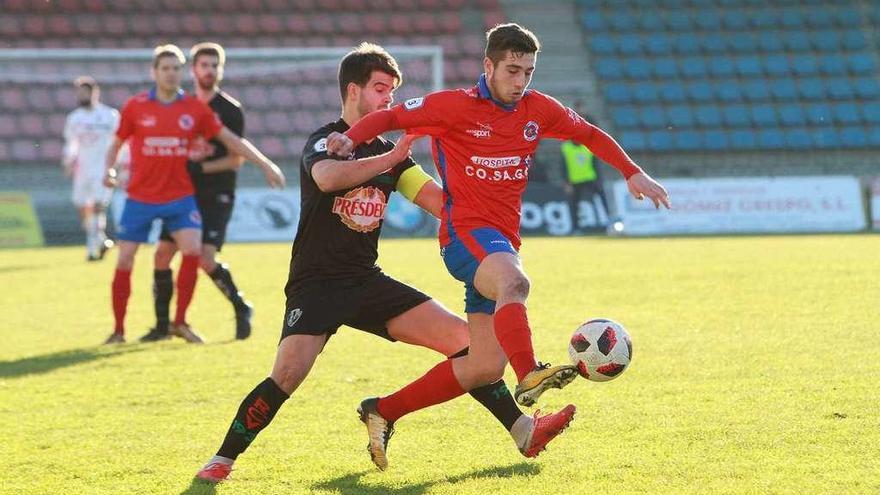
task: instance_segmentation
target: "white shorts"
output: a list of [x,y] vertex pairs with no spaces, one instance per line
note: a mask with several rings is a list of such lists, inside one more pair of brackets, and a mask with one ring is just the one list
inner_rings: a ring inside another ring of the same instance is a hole
[[72,201],[78,208],[95,205],[108,205],[112,194],[112,189],[108,188],[103,185],[103,178],[83,177],[76,177],[73,182]]

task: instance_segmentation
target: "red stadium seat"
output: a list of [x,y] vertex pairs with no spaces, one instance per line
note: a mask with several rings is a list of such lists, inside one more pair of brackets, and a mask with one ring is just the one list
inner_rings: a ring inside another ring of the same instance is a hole
[[38,138],[45,135],[45,128],[42,116],[30,114],[19,116],[18,125],[19,134],[21,137]]
[[68,37],[72,35],[74,31],[73,24],[68,17],[60,15],[53,15],[51,16],[47,16],[48,28],[53,36],[64,37]]
[[192,35],[201,36],[207,33],[206,24],[204,19],[201,15],[194,13],[189,13],[182,16],[181,25],[182,32]]
[[440,24],[442,32],[447,33],[458,33],[461,29],[461,21],[460,16],[454,13],[449,13],[451,14],[446,14],[441,17]]
[[284,30],[284,24],[278,15],[273,14],[263,14],[258,17],[258,24],[259,28],[262,33],[276,35],[282,33]]
[[11,154],[10,150],[11,146],[8,141],[0,140],[0,163],[7,162],[11,160]]
[[17,136],[19,134],[18,127],[16,123],[16,119],[12,115],[5,113],[0,113],[0,138],[8,138]]
[[254,35],[259,33],[259,29],[256,17],[253,14],[242,13],[234,17],[234,26],[235,32],[241,35]]
[[61,140],[61,136],[63,136],[63,130],[65,125],[66,119],[66,114],[58,113],[52,113],[46,120],[46,128],[48,129],[52,136],[59,136],[59,140]]
[[28,36],[41,37],[49,34],[45,16],[35,15],[25,16],[23,20],[24,34]]
[[270,112],[265,115],[265,122],[268,134],[272,134],[281,135],[290,133],[290,127],[291,127],[287,113],[283,112],[276,111]]
[[183,30],[179,21],[180,17],[174,14],[162,14],[158,16],[155,16],[156,26],[156,34],[161,34],[169,36],[173,36],[178,34]]
[[28,106],[24,96],[24,92],[21,88],[15,87],[7,87],[0,90],[0,107],[4,108],[4,111],[14,110],[15,111],[22,111]]
[[500,9],[495,11],[489,11],[484,14],[484,26],[488,29],[500,24],[507,22],[507,18]]
[[269,91],[269,97],[276,107],[277,108],[286,108],[294,106],[296,101],[293,89],[287,86],[279,85],[272,87]]
[[284,143],[278,136],[265,136],[258,139],[259,144],[258,146],[260,150],[270,157],[282,155],[284,151]]
[[[363,28],[366,27],[364,18],[363,21],[360,15],[354,14],[342,14],[337,18],[340,31],[347,34],[358,33],[363,32]],[[367,28],[369,32],[373,33],[377,32]]]
[[436,33],[441,29],[437,20],[434,16],[415,15],[412,21],[414,32],[424,34],[432,34]]
[[266,129],[262,112],[257,111],[249,112],[245,108],[245,136],[258,136],[265,133]]
[[15,38],[21,36],[23,33],[23,27],[20,19],[10,16],[0,16],[0,37],[11,38]]
[[372,35],[383,34],[387,29],[386,17],[384,15],[371,13],[361,16],[362,23],[367,33]]
[[310,32],[318,34],[333,33],[336,27],[333,16],[326,14],[309,15]]
[[152,16],[138,15],[134,15],[129,18],[129,25],[130,33],[139,36],[151,35],[155,33],[155,28]]
[[287,14],[284,19],[287,30],[292,34],[298,35],[302,35],[310,31],[310,29],[307,18],[301,14]]
[[12,159],[17,160],[30,162],[31,161],[36,161],[39,155],[38,152],[37,143],[32,140],[22,139],[17,139],[12,142]]
[[406,34],[412,32],[413,28],[411,25],[411,20],[409,16],[404,14],[391,14],[389,21],[389,29],[392,34]]
[[[38,150],[39,154],[39,157],[42,161],[57,162],[61,161],[63,147],[63,143],[59,138],[51,139],[47,138],[40,141]],[[54,132],[54,130],[49,130],[49,135],[55,135],[60,136],[62,131]]]

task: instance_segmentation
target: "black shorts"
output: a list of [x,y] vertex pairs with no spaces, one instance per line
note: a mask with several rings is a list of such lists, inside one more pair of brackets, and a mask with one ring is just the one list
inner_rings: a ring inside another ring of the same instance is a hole
[[386,324],[390,320],[431,299],[425,294],[380,272],[368,276],[338,281],[314,282],[294,291],[288,295],[282,330],[282,340],[289,335],[299,334],[332,336],[342,324],[394,341],[388,333]]
[[[202,218],[202,243],[213,245],[220,252],[225,241],[227,226],[231,218],[235,197],[234,192],[221,192],[196,196],[197,205]],[[168,231],[163,227],[160,236],[160,240],[173,241]]]

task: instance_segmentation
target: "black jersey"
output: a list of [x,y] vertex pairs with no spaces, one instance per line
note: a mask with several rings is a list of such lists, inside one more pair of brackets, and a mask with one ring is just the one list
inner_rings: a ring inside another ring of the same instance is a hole
[[[189,167],[191,177],[197,196],[208,195],[224,192],[231,192],[236,189],[236,171],[227,171],[211,174],[201,174],[197,164],[190,162]],[[221,121],[223,125],[239,136],[244,136],[244,116],[240,103],[222,91],[218,91],[208,104]],[[208,161],[218,159],[228,155],[228,150],[222,142],[215,138],[209,141],[215,151],[203,161]]]
[[[289,295],[308,282],[354,278],[378,272],[380,268],[376,265],[378,240],[390,195],[396,188],[399,176],[416,163],[409,158],[383,173],[360,185],[339,191],[324,193],[318,187],[311,174],[313,164],[332,157],[326,152],[326,137],[332,132],[344,132],[350,128],[342,118],[324,126],[310,136],[303,150],[300,170],[301,210],[297,233],[293,243],[289,278],[285,291]],[[349,159],[365,158],[383,154],[393,149],[394,144],[380,137],[369,143],[360,144]]]

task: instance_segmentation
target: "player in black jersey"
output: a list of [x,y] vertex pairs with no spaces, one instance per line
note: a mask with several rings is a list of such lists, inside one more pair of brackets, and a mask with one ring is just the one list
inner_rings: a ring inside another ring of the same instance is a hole
[[[306,142],[301,163],[301,217],[292,250],[289,279],[285,289],[287,299],[281,339],[272,373],[244,398],[217,454],[197,473],[197,477],[214,483],[228,478],[234,461],[272,419],[289,396],[302,383],[325,344],[342,324],[392,340],[428,347],[452,358],[468,354],[468,324],[425,294],[384,274],[376,264],[378,241],[389,196],[394,190],[436,216],[440,214],[443,191],[408,155],[413,136],[405,136],[395,145],[379,137],[356,148],[346,160],[328,155],[325,144],[330,132],[343,132],[368,113],[388,107],[402,77],[395,60],[381,47],[365,43],[343,58],[338,74],[343,104],[342,118],[315,131]],[[486,407],[507,429],[523,454],[531,458],[566,427],[573,412],[531,417],[521,413],[499,375],[485,381],[492,384],[471,390],[470,394]],[[388,465],[383,452],[394,426],[389,422],[376,428],[384,449],[373,460],[382,470]],[[376,418],[361,418],[376,423]]]
[[[227,265],[217,260],[216,256],[224,244],[227,225],[230,220],[235,198],[236,172],[244,162],[243,157],[230,153],[222,143],[216,140],[200,143],[191,155],[189,165],[190,175],[196,192],[195,196],[202,219],[202,248],[200,265],[233,306],[236,320],[236,339],[246,339],[251,333],[252,306],[237,288]],[[194,343],[202,343],[202,338],[186,323],[186,313],[193,293],[179,290],[176,314],[173,323],[169,321],[169,307],[174,288],[170,263],[178,248],[167,231],[163,229],[154,257],[155,267],[153,288],[156,325],[140,341],[156,341],[176,335]],[[224,125],[239,136],[244,136],[244,116],[240,103],[221,90],[218,86],[222,79],[225,61],[225,50],[217,43],[201,43],[192,47],[190,54],[197,97],[208,103]],[[197,267],[181,267],[178,276],[178,286],[184,277],[197,277]]]

